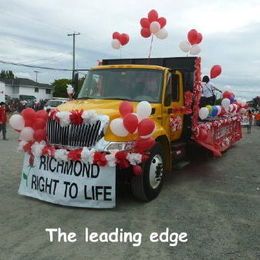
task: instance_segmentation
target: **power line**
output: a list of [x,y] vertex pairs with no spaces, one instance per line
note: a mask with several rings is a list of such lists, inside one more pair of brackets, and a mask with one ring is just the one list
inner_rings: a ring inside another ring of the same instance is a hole
[[5,64],[17,66],[20,66],[32,68],[36,68],[49,70],[60,71],[68,71],[70,72],[74,70],[62,68],[56,68],[41,66],[32,65],[20,63],[13,62],[9,62],[2,60],[0,60],[0,63]]
[[42,58],[30,60],[26,60],[26,62],[32,63],[39,62],[43,63],[47,61],[48,62],[53,61],[51,62],[55,61],[53,62],[59,62],[61,61],[60,58],[65,56],[63,55],[66,54],[70,54],[71,56],[71,53],[61,53],[59,54],[54,56]]

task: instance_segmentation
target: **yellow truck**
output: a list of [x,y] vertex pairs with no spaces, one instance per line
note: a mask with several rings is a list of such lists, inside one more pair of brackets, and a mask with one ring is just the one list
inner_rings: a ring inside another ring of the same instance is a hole
[[[133,195],[140,200],[149,201],[155,198],[160,192],[166,172],[171,172],[174,162],[184,159],[186,155],[186,149],[190,142],[196,142],[219,155],[233,143],[241,138],[241,127],[238,119],[230,122],[231,126],[227,126],[228,122],[220,122],[216,128],[213,122],[199,122],[198,116],[200,93],[200,58],[194,57],[180,57],[174,58],[128,59],[103,60],[102,64],[91,69],[88,73],[77,99],[59,106],[59,111],[94,110],[99,114],[108,116],[110,121],[120,116],[118,109],[120,103],[125,100],[130,101],[135,108],[137,103],[144,100],[150,102],[152,109],[151,119],[155,121],[156,127],[153,136],[156,142],[150,152],[150,157],[143,165],[143,174],[136,176],[129,171],[117,169],[117,180],[124,181],[130,185]],[[135,135],[129,135],[125,137],[120,137],[113,134],[108,126],[102,126],[98,121],[90,127],[86,126],[71,126],[65,130],[49,121],[47,129],[48,143],[69,147],[90,147],[97,146],[100,151],[109,152],[113,150],[130,150],[136,137]],[[199,130],[203,130],[207,127],[208,136],[202,136]],[[235,128],[236,137],[232,136]],[[211,130],[207,125],[212,124]]]
[[[186,158],[188,148],[194,144],[202,146],[211,151],[218,156],[241,138],[241,118],[237,111],[238,105],[232,105],[229,111],[222,115],[221,107],[212,108],[211,116],[203,120],[199,120],[200,111],[206,108],[200,108],[201,84],[201,59],[197,57],[181,57],[175,58],[133,59],[103,60],[101,65],[89,70],[80,92],[77,98],[59,106],[48,114],[44,111],[35,112],[28,109],[22,112],[22,116],[17,115],[11,120],[14,129],[18,129],[14,119],[25,124],[20,133],[21,142],[19,144],[25,155],[19,190],[19,194],[62,205],[77,207],[108,208],[116,207],[116,190],[123,184],[130,187],[134,196],[143,201],[150,201],[157,197],[161,190],[166,172],[172,172],[174,164]],[[135,118],[137,129],[127,125],[125,133],[121,134],[117,130],[126,125],[122,121],[129,115]],[[122,118],[122,104],[126,104],[136,111],[137,117],[132,111]],[[150,108],[143,120],[140,113],[140,105],[145,103]],[[149,131],[141,131],[144,121],[149,123]],[[121,121],[122,125],[112,123]],[[221,113],[217,116],[216,111]]]

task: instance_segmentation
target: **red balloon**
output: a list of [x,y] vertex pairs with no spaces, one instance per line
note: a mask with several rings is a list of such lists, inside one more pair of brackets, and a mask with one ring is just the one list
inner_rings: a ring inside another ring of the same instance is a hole
[[131,103],[127,101],[124,101],[120,103],[119,107],[119,111],[122,117],[123,115],[123,117],[126,116],[128,114],[132,113],[133,111],[133,107]]
[[158,17],[158,14],[156,10],[152,9],[148,14],[148,19],[150,23],[154,21],[157,21]]
[[35,130],[42,129],[44,129],[46,125],[46,120],[45,120],[41,118],[37,118],[32,124],[32,128]]
[[21,114],[25,120],[34,120],[36,115],[36,112],[31,108],[27,108],[23,110],[22,110]]
[[220,116],[222,116],[226,114],[227,113],[225,109],[223,108],[225,107],[221,107],[221,111],[219,115]]
[[198,33],[197,36],[197,40],[196,44],[202,43],[201,42],[203,38],[202,34],[200,33]]
[[155,140],[154,139],[150,137],[151,138],[142,139],[140,138],[136,140],[135,144],[135,148],[136,150],[141,152],[147,150],[151,149],[155,143]]
[[129,35],[124,33],[122,35],[121,33],[119,40],[121,44],[122,45],[126,45],[129,41]]
[[215,78],[219,76],[221,74],[222,70],[221,66],[219,65],[214,65],[211,69],[210,74],[210,78]]
[[138,119],[136,115],[131,113],[132,114],[127,114],[123,119],[123,124],[127,131],[131,133],[134,133],[136,130],[138,126]]
[[27,119],[23,119],[25,120],[25,127],[32,127],[32,126],[34,122],[34,120]]
[[141,166],[137,165],[133,165],[133,171],[134,175],[138,176],[142,174],[143,171]]
[[155,122],[148,118],[143,119],[139,124],[138,127],[138,132],[139,136],[146,136],[152,133],[155,127]]
[[147,38],[149,38],[151,35],[150,29],[148,28],[142,28],[140,33],[142,37]]
[[236,103],[237,105],[237,112],[239,112],[240,111],[242,107],[241,104]]
[[234,113],[236,110],[236,105],[235,107],[232,103],[230,106],[231,109],[230,110],[231,113]]
[[190,43],[192,45],[197,43],[198,32],[194,29],[193,29],[189,31],[187,36],[188,40]]
[[45,129],[39,129],[34,132],[34,136],[33,136],[36,141],[39,142],[46,139],[46,133]]
[[146,18],[141,18],[140,20],[140,24],[142,27],[143,28],[148,28],[149,30],[150,26],[150,23],[148,19]]
[[199,131],[199,134],[198,139],[201,141],[205,141],[207,139],[208,135],[207,131],[203,128],[202,127]]
[[40,110],[36,112],[36,117],[39,118],[39,117],[45,120],[49,119],[48,118],[48,113],[44,110]]
[[226,92],[223,92],[222,96],[224,97],[222,98],[228,98],[229,99],[233,97],[233,93],[228,91],[224,91]]
[[118,39],[118,41],[121,35],[119,32],[114,32],[112,35],[113,40],[114,39]]
[[159,22],[159,23],[162,29],[164,26],[165,26],[167,21],[166,18],[162,17],[160,17],[160,19],[159,17],[157,21]]

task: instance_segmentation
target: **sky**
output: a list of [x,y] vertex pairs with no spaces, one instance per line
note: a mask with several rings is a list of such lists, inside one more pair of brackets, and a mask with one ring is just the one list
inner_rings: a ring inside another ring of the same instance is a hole
[[[235,93],[237,98],[242,98],[248,100],[260,94],[260,0],[217,0],[213,1],[205,0],[187,0],[183,1],[167,0],[130,0],[89,1],[83,0],[36,0],[32,1],[26,0],[0,0],[0,60],[10,62],[17,62],[31,65],[70,69],[72,68],[72,38],[66,35],[75,32],[81,33],[76,38],[76,68],[90,68],[96,65],[98,60],[110,58],[136,58],[148,57],[150,39],[143,38],[140,34],[141,27],[139,22],[142,17],[146,17],[150,9],[155,9],[159,14],[168,20],[165,28],[168,32],[168,36],[165,40],[154,39],[151,57],[179,57],[187,55],[179,49],[179,43],[187,38],[188,30],[195,29],[203,34],[203,40],[200,44],[201,51],[199,55],[202,59],[202,75],[209,74],[212,66],[217,64],[222,66],[222,74],[217,78],[213,80],[214,85],[223,90],[231,90]],[[37,70],[38,82],[50,83],[59,78],[71,78],[71,72],[57,71],[51,71],[4,64],[0,64],[0,69],[12,70],[17,77],[26,77],[35,80]],[[112,35],[116,31],[130,35],[130,42],[118,51],[111,47]]]

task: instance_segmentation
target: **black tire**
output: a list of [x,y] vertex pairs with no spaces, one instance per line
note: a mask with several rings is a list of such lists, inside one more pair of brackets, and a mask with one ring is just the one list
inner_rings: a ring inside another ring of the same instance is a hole
[[[136,198],[139,200],[147,202],[152,200],[156,198],[159,194],[161,190],[163,183],[165,170],[164,169],[165,161],[162,150],[161,146],[158,142],[151,150],[149,159],[144,163],[143,168],[143,173],[139,176],[133,176],[131,180],[131,189],[134,196]],[[150,173],[152,177],[153,175],[152,173],[155,173],[156,177],[151,179],[154,180],[153,185],[151,183],[150,178]],[[158,170],[154,171],[152,171],[155,167]],[[150,172],[151,166],[152,168],[151,173]],[[163,165],[160,165],[160,161],[161,159],[161,164]]]

